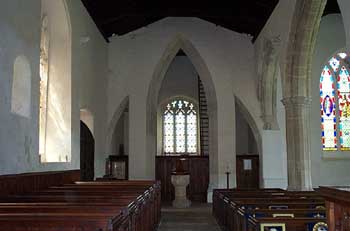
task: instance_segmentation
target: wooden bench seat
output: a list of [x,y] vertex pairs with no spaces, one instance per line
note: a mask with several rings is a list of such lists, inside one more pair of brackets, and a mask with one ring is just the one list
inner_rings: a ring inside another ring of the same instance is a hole
[[10,214],[0,214],[0,225],[3,230],[10,231],[33,231],[31,230],[40,231],[74,231],[78,230],[91,231],[111,231],[128,230],[128,224],[124,220],[122,215],[117,215],[114,217],[108,216],[102,213],[14,213]]
[[16,195],[4,196],[0,198],[0,225],[1,229],[12,231],[58,231],[56,230],[69,231],[83,230],[86,231],[150,231],[155,230],[160,220],[160,187],[159,183],[151,181],[124,181],[122,182],[84,182],[79,182],[75,184],[51,187],[47,189],[29,193],[25,195]]
[[319,222],[325,222],[326,218],[325,208],[324,207],[325,203],[324,199],[314,192],[289,192],[282,190],[255,190],[251,191],[241,190],[214,190],[213,197],[213,214],[223,230],[242,231],[261,231],[270,230],[263,225],[274,224],[283,225],[287,231],[307,231]]

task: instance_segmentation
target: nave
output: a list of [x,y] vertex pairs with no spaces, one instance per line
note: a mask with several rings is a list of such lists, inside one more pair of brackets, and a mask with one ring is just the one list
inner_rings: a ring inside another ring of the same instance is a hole
[[162,216],[158,230],[159,231],[178,231],[182,230],[191,231],[199,231],[197,230],[206,231],[221,231],[215,220],[212,214],[212,205],[204,203],[194,203],[190,208],[180,209],[173,208],[169,205],[162,205]]

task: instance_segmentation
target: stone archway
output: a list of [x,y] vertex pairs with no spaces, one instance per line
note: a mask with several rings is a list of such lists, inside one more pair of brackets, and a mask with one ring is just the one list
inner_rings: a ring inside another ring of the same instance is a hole
[[[208,106],[209,126],[210,148],[210,184],[217,184],[218,180],[218,138],[217,129],[218,125],[217,116],[217,100],[216,93],[211,74],[204,60],[192,43],[181,35],[177,35],[169,44],[164,51],[162,56],[155,68],[149,87],[147,97],[146,128],[146,137],[147,135],[146,145],[147,153],[148,157],[154,159],[157,149],[157,119],[158,97],[162,82],[170,64],[180,49],[182,49],[188,57],[192,63],[200,77],[203,83],[206,95]],[[150,167],[152,172],[154,173],[155,165],[154,160]]]
[[[250,128],[253,134],[256,143],[259,156],[259,174],[260,178],[259,181],[261,187],[263,184],[263,161],[262,154],[263,156],[262,139],[261,134],[257,125],[253,117],[249,111],[245,106],[241,100],[236,96],[235,97],[235,101],[236,105],[235,107],[243,116]],[[237,135],[237,130],[236,133]]]
[[297,0],[296,3],[289,37],[283,83],[284,87],[283,91],[284,95],[282,101],[285,106],[286,112],[286,126],[287,148],[288,172],[288,189],[293,190],[312,190],[311,173],[310,142],[309,136],[310,122],[310,108],[311,98],[310,94],[311,90],[310,82],[311,78],[311,64],[317,35],[321,18],[326,2],[326,0]]
[[126,96],[121,102],[120,104],[114,113],[110,123],[108,127],[106,142],[106,150],[108,154],[112,154],[113,146],[113,136],[115,129],[116,126],[120,118],[127,107],[128,107],[129,103],[129,96]]

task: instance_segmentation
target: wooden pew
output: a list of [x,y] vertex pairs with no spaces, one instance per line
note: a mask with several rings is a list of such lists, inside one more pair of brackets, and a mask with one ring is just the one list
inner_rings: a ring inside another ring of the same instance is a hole
[[325,222],[325,200],[314,192],[289,192],[282,190],[271,189],[269,190],[255,190],[251,191],[243,190],[224,190],[214,190],[213,197],[213,214],[223,230],[244,231],[261,231],[266,230],[262,227],[267,224],[278,223],[283,224],[288,231],[304,231],[310,229],[316,222]]
[[103,184],[99,182],[92,182],[72,184],[61,187],[56,186],[42,191],[34,192],[29,195],[21,195],[9,196],[0,198],[0,227],[10,230],[38,230],[51,231],[56,230],[71,231],[75,230],[98,231],[110,231],[123,230],[148,231],[155,230],[160,220],[160,184],[151,181],[145,182],[125,182],[121,183],[117,182],[113,183]]

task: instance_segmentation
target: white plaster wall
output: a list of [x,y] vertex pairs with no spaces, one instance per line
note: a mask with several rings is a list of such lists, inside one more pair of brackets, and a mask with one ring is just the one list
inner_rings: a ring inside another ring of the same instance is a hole
[[240,132],[236,133],[236,153],[237,155],[248,154],[249,152],[249,138],[248,129],[250,129],[249,126],[244,117],[237,109],[237,104],[236,107],[236,130]]
[[0,31],[1,35],[0,44],[0,117],[1,124],[0,131],[0,174],[16,173],[35,170],[39,163],[38,152],[38,121],[32,118],[38,118],[38,94],[31,94],[31,118],[22,117],[11,113],[11,93],[13,77],[13,65],[17,56],[24,55],[28,60],[31,67],[31,74],[32,78],[31,83],[32,87],[32,91],[38,91],[39,71],[39,54],[40,32],[41,5],[39,0],[29,1],[10,0],[2,2],[0,10]]
[[[255,42],[256,51],[258,51],[258,47],[261,41],[265,38],[279,37],[281,43],[278,49],[279,57],[279,63],[281,72],[282,84],[282,90],[284,85],[283,86],[285,76],[284,73],[286,60],[286,56],[288,45],[289,34],[290,32],[292,20],[295,8],[296,0],[280,0],[274,10]],[[258,55],[255,57],[259,57]]]
[[[105,115],[105,105],[100,103],[107,100],[105,95],[107,67],[107,45],[80,1],[66,1],[72,27],[72,64],[71,76],[72,86],[72,101],[71,116],[72,120],[71,149],[71,163],[57,163],[39,164],[38,145],[39,79],[39,61],[41,17],[41,0],[28,1],[22,0],[4,0],[0,9],[0,31],[1,35],[0,44],[0,117],[1,124],[0,133],[0,174],[11,174],[27,172],[74,169],[79,169],[79,154],[80,145],[79,120],[80,108],[88,108],[94,115],[96,154],[96,173],[100,175],[104,172],[104,159]],[[20,55],[24,55],[28,58],[31,68],[32,83],[31,102],[31,118],[25,118],[11,113],[11,101],[10,103],[12,85],[13,65],[15,58]],[[90,41],[86,44],[81,44],[80,40],[81,36],[90,36]]]
[[[234,96],[238,96],[250,112],[258,127],[262,127],[259,104],[255,92],[251,89],[256,89],[255,80],[254,55],[254,48],[248,36],[233,32],[196,18],[165,18],[165,19],[123,36],[112,38],[109,48],[109,62],[108,121],[110,123],[120,103],[128,96],[130,101],[130,151],[129,155],[130,161],[130,178],[147,179],[154,178],[154,154],[146,153],[146,101],[149,87],[155,68],[167,47],[177,36],[181,36],[190,41],[206,64],[210,73],[216,93],[217,103],[217,115],[218,153],[212,154],[217,156],[217,161],[212,159],[216,169],[211,168],[211,179],[212,187],[224,187],[226,183],[225,173],[227,164],[231,165],[233,173],[235,166],[235,107]],[[235,185],[234,176],[230,185]]]
[[262,183],[264,187],[271,188],[279,187],[280,188],[286,188],[288,183],[287,172],[286,134],[285,123],[285,109],[281,101],[283,98],[283,92],[284,72],[290,29],[295,6],[295,0],[280,0],[254,44],[255,46],[255,55],[257,63],[262,61],[257,58],[261,57],[261,44],[263,43],[264,39],[279,38],[280,42],[279,46],[276,47],[279,58],[277,69],[277,77],[278,81],[276,98],[277,98],[276,108],[277,112],[277,118],[279,130],[264,130],[262,133],[262,145],[263,179]]
[[[108,67],[107,64],[107,49],[108,45],[97,28],[81,1],[67,1],[68,6],[71,18],[72,32],[72,83],[73,87],[72,92],[72,152],[79,156],[80,150],[80,120],[79,116],[81,108],[86,109],[91,113],[93,118],[95,146],[95,176],[102,176],[105,171],[105,159],[108,155],[105,151],[106,135],[106,109],[107,93],[106,95]],[[87,43],[81,42],[86,38],[90,39]]]
[[127,154],[128,152],[128,130],[129,128],[127,118],[128,120],[128,112],[123,112],[116,125],[112,140],[113,140],[112,152],[110,153],[114,155],[119,155],[121,154],[119,149],[121,144],[123,144],[124,148],[124,153],[122,154]]
[[282,98],[282,93],[281,76],[279,75],[277,79],[277,92],[276,96],[277,100],[276,104],[278,127],[279,125],[280,130],[264,130],[262,135],[263,143],[263,159],[262,159],[264,168],[263,169],[263,182],[264,187],[269,188],[282,188],[286,189],[288,185],[287,164],[286,136],[285,115],[285,110],[284,106],[281,101],[283,97]]
[[[331,56],[337,51],[342,50],[346,43],[344,27],[341,15],[337,14],[331,14],[322,18],[316,44],[315,51],[313,58],[311,87],[312,91],[311,120],[311,128],[310,132],[311,142],[311,156],[312,160],[311,165],[312,182],[314,187],[321,185],[350,185],[350,180],[349,175],[350,159],[345,159],[340,160],[334,159],[324,159],[322,153],[321,134],[319,92],[319,85],[320,75],[324,66]],[[339,152],[332,152],[336,155],[350,156],[350,152]]]
[[346,47],[350,47],[350,1],[346,0],[337,0],[339,7],[340,8],[343,21],[345,31],[346,41]]

